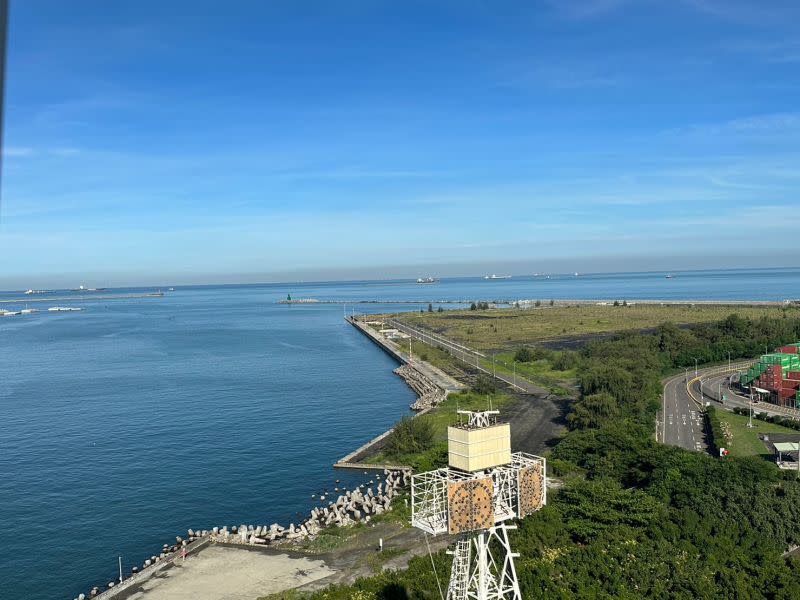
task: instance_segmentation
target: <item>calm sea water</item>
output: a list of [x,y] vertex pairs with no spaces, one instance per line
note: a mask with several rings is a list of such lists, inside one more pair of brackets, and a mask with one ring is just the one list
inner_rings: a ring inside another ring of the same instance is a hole
[[[0,318],[0,522],[4,528],[0,549],[0,598],[68,598],[114,578],[120,554],[126,571],[188,528],[205,528],[222,524],[291,522],[312,506],[311,494],[334,486],[336,477],[352,487],[362,476],[332,471],[332,462],[385,429],[407,412],[414,395],[391,371],[395,363],[344,321],[342,305],[277,305],[286,294],[330,300],[372,300],[378,303],[351,305],[348,311],[417,310],[428,301],[444,300],[585,298],[746,299],[780,300],[800,297],[800,269],[773,270],[678,273],[670,280],[659,274],[622,274],[513,278],[509,280],[451,279],[427,287],[408,282],[370,282],[177,288],[162,298],[74,303],[86,310],[76,313],[47,313]],[[421,301],[419,305],[391,305],[407,298]],[[20,297],[19,292],[0,293],[0,299]],[[66,302],[36,303],[39,309]]]

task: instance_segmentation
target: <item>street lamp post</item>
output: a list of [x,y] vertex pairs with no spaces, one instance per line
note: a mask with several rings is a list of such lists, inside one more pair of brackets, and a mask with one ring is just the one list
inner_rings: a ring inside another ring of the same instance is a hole
[[698,358],[695,358],[695,377],[699,376],[698,375]]
[[731,353],[729,350],[728,355],[728,363],[729,361],[728,369],[729,373],[732,369],[731,366]]
[[513,379],[514,385],[516,388],[516,365],[515,361],[512,361],[513,373]]
[[688,383],[688,367],[684,367],[685,369],[685,383]]
[[747,425],[748,429],[753,427],[752,420],[752,403],[753,397],[752,384],[751,386],[749,396],[749,420]]

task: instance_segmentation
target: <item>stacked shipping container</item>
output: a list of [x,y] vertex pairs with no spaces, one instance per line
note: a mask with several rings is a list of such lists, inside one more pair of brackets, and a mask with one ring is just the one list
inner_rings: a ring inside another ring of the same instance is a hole
[[793,404],[800,407],[800,342],[778,348],[774,353],[763,355],[740,379],[741,385],[752,385],[763,390],[770,391],[776,402],[783,406]]

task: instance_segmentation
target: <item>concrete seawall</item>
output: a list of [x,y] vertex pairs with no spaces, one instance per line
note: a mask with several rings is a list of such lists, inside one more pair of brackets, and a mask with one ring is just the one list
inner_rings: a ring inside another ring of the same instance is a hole
[[356,317],[347,316],[346,320],[401,364],[411,366],[435,384],[447,392],[456,392],[464,390],[466,386],[459,382],[436,367],[426,362],[411,357],[408,352],[403,350],[397,345],[371,329],[367,324],[362,322]]
[[[415,376],[426,381],[429,388],[439,388],[442,400],[448,392],[463,390],[465,386],[437,368],[423,361],[410,360],[410,355],[400,350],[398,346],[383,337],[357,318],[349,316],[345,319],[385,352],[400,363],[401,367],[395,371],[418,395],[421,389],[418,382],[413,381],[408,375],[398,371],[405,369],[412,369],[416,371]],[[401,470],[409,468],[403,465],[375,464],[359,462],[368,456],[375,454],[381,450],[385,444],[386,440],[395,429],[391,428],[337,461],[333,466],[336,468]],[[432,410],[433,406],[427,405],[424,409],[417,412],[415,416],[420,416]],[[418,399],[415,405],[420,404]]]

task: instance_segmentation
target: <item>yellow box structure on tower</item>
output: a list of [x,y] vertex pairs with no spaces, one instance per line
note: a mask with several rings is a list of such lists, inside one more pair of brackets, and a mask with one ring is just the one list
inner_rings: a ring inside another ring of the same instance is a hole
[[511,454],[510,425],[506,423],[480,428],[454,427],[448,427],[449,466],[453,468],[468,472],[473,472],[508,464],[512,461]]

